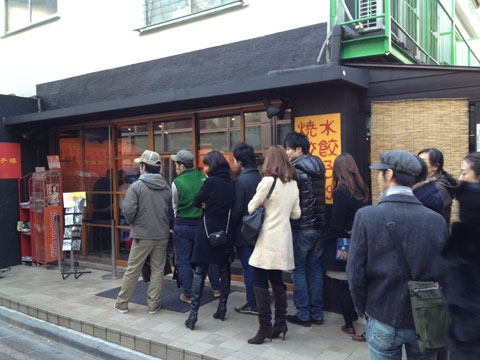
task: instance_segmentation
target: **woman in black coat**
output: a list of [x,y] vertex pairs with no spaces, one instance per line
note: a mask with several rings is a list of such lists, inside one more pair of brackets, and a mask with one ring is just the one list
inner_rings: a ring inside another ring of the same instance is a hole
[[[233,254],[233,240],[231,228],[230,213],[234,196],[234,184],[230,177],[230,167],[228,162],[220,152],[212,151],[205,156],[203,161],[208,177],[205,181],[193,200],[193,205],[200,208],[204,208],[204,216],[196,234],[191,260],[194,273],[192,288],[191,307],[190,314],[184,325],[193,330],[197,321],[199,308],[205,280],[209,264],[218,264],[220,271],[220,297],[217,310],[213,317],[224,321],[227,301],[230,290],[230,259]],[[215,247],[210,245],[207,235],[221,230],[227,231],[228,241],[226,245]]]
[[460,177],[461,183],[456,192],[456,197],[460,204],[460,221],[452,224],[451,234],[444,252],[446,262],[444,294],[447,307],[450,315],[449,350],[450,359],[461,360],[480,360],[480,153],[473,153],[466,156],[463,163]]
[[342,238],[350,238],[350,235],[356,211],[360,208],[367,202],[369,194],[368,190],[359,173],[358,168],[354,159],[350,154],[346,153],[339,156],[334,160],[333,175],[333,207],[332,212],[324,243],[324,249],[322,261],[326,270],[326,281],[329,285],[330,291],[335,294],[336,300],[339,303],[345,324],[341,328],[342,331],[353,336],[355,341],[365,341],[363,336],[355,336],[355,329],[352,322],[358,319],[350,293],[346,273],[346,260],[337,260],[337,239]]

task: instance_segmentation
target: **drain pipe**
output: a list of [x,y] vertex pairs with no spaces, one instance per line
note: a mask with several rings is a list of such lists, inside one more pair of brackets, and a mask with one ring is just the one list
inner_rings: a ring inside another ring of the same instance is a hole
[[37,101],[37,106],[38,112],[42,112],[43,110],[42,104],[42,100],[40,96],[36,95],[31,98],[38,100]]

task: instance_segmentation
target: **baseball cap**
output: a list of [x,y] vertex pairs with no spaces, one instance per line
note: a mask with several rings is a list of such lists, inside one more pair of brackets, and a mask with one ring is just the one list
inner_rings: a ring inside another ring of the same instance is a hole
[[143,163],[154,166],[161,166],[161,160],[160,155],[156,152],[148,150],[145,150],[142,154],[140,158],[138,158],[134,159],[135,163]]
[[181,150],[176,153],[178,154],[171,155],[171,160],[175,162],[189,163],[193,162],[194,158],[194,156],[190,151],[186,150]]
[[391,169],[403,172],[404,173],[416,176],[421,172],[422,168],[420,163],[415,157],[415,156],[406,151],[400,150],[392,150],[382,153],[379,157],[380,162],[379,162],[369,167],[372,169],[377,170],[382,170]]

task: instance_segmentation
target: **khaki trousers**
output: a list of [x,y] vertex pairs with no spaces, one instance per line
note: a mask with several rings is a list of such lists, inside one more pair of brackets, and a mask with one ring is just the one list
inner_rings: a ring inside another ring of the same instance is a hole
[[160,303],[160,298],[163,286],[164,268],[168,243],[168,239],[160,240],[140,240],[134,239],[129,256],[127,269],[123,277],[122,286],[117,298],[117,304],[128,304],[129,301],[136,287],[142,269],[147,257],[150,255],[151,277],[149,286],[147,292],[147,305],[152,308],[156,308]]

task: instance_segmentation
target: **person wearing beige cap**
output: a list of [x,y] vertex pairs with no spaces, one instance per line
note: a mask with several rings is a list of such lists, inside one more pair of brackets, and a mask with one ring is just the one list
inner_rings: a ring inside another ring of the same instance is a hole
[[141,176],[129,188],[122,204],[123,215],[131,226],[130,236],[134,239],[129,255],[128,266],[123,278],[122,286],[117,298],[114,308],[121,313],[128,313],[128,303],[136,287],[139,276],[146,259],[150,255],[151,279],[147,293],[147,302],[149,314],[155,314],[161,307],[160,300],[163,284],[163,275],[171,226],[173,222],[172,200],[170,188],[160,173],[161,161],[159,154],[153,151],[145,150],[140,158],[134,160],[139,166]]

